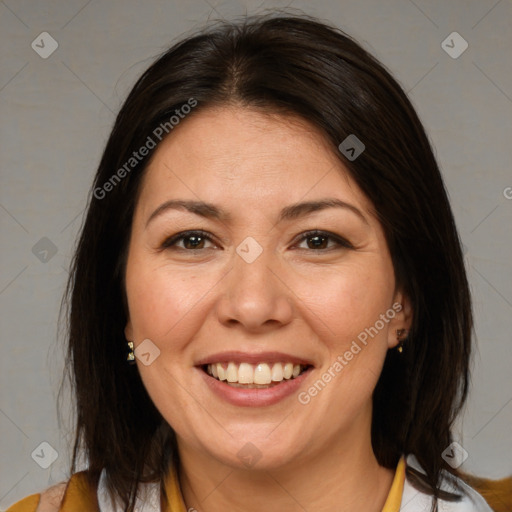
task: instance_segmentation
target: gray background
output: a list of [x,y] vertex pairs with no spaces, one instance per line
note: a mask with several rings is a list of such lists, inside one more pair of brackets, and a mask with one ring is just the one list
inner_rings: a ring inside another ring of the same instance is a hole
[[[331,22],[350,33],[390,68],[411,98],[431,137],[447,186],[464,246],[476,317],[477,347],[472,391],[464,419],[458,424],[456,437],[470,455],[462,468],[489,477],[501,477],[511,472],[512,436],[511,327],[512,307],[512,180],[511,163],[512,76],[510,62],[512,7],[511,1],[481,0],[464,1],[380,0],[266,2],[207,0],[175,1],[0,0],[0,36],[1,182],[0,215],[2,240],[0,286],[2,353],[0,360],[0,509],[65,477],[68,459],[69,425],[58,426],[55,403],[62,370],[62,338],[57,331],[57,316],[73,245],[81,220],[90,184],[115,115],[134,80],[159,52],[186,33],[201,26],[209,18],[227,17],[288,5]],[[60,454],[48,469],[42,469],[30,455],[45,440]],[[44,60],[30,45],[45,30],[59,43],[56,51]],[[448,55],[440,44],[456,30],[470,45],[457,59]]]

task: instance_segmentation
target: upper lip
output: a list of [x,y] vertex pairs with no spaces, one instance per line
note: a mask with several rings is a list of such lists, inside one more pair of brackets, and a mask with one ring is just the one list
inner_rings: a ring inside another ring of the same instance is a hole
[[305,365],[314,366],[312,361],[306,358],[280,352],[264,352],[252,353],[237,351],[226,351],[224,352],[219,352],[202,358],[195,364],[198,366],[217,363],[224,363],[233,362],[239,364],[244,362],[253,364],[264,363],[291,363]]

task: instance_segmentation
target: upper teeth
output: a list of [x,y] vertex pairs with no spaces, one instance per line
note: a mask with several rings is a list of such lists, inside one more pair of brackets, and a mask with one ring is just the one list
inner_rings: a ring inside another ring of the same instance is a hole
[[265,363],[261,363],[254,365],[247,363],[239,363],[230,362],[226,365],[222,363],[207,364],[207,373],[220,380],[232,383],[249,384],[267,384],[297,377],[306,366],[298,364],[288,363],[284,364],[280,363],[269,364]]

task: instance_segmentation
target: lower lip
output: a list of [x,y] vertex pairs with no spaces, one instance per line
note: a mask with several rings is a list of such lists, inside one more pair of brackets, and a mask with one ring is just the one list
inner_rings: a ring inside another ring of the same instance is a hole
[[236,388],[229,385],[210,376],[200,368],[198,369],[213,393],[234,406],[257,407],[267,406],[275,404],[297,392],[299,388],[311,372],[312,367],[310,367],[296,378],[282,381],[280,384],[267,388]]

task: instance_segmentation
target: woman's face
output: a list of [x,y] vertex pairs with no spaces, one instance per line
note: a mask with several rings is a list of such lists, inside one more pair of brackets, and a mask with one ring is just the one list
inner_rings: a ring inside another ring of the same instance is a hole
[[408,305],[396,287],[393,268],[381,225],[371,213],[371,205],[319,133],[302,120],[268,115],[242,108],[207,109],[185,119],[157,149],[147,169],[134,216],[126,272],[129,319],[125,330],[126,338],[135,342],[138,369],[152,401],[177,434],[180,450],[238,467],[277,468],[317,455],[322,451],[370,443],[371,399],[387,350],[397,344],[396,329],[406,327]]

